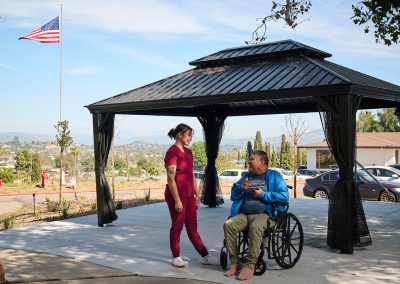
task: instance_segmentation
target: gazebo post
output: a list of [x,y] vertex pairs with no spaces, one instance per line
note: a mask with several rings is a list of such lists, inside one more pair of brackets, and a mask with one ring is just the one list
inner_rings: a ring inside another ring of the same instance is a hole
[[332,97],[315,98],[319,105],[326,111],[323,122],[324,130],[329,147],[337,162],[339,167],[339,179],[331,193],[329,204],[327,243],[332,249],[339,249],[343,253],[353,254],[353,244],[362,245],[370,245],[371,241],[358,189],[353,174],[355,163],[356,112],[361,102],[361,98],[356,96],[344,95]]
[[96,192],[98,220],[98,226],[102,227],[105,224],[110,223],[117,219],[118,217],[115,211],[114,203],[113,203],[109,185],[106,179],[104,171],[107,161],[113,136],[114,126],[114,121],[115,113],[98,113],[92,113],[93,119],[94,150],[95,162]]
[[207,159],[207,163],[204,174],[203,183],[203,188],[201,191],[201,200],[204,205],[208,205],[210,207],[215,207],[223,203],[222,191],[220,187],[215,164],[224,128],[224,122],[227,116],[226,114],[219,113],[215,110],[210,111],[198,117],[198,119],[202,125],[205,141]]

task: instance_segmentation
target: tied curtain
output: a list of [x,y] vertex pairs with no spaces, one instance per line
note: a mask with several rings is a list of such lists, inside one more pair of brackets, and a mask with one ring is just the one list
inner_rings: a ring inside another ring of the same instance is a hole
[[113,137],[114,129],[114,125],[115,113],[94,113],[93,116],[94,141],[95,163],[96,185],[98,220],[98,226],[103,226],[104,224],[111,223],[118,218],[115,209],[110,190],[110,187],[104,172],[107,162]]
[[353,246],[362,246],[371,244],[371,239],[366,221],[357,183],[355,181],[354,171],[356,151],[355,152],[356,138],[356,113],[361,101],[361,97],[346,95],[341,96],[323,97],[316,98],[317,102],[324,112],[320,112],[320,116],[324,131],[325,136],[330,150],[335,158],[339,168],[339,179],[332,190],[329,202],[327,242],[328,246],[334,249],[338,249],[343,253],[353,254]]
[[210,207],[215,207],[224,203],[221,189],[219,183],[215,162],[218,155],[219,148],[224,129],[224,122],[227,116],[226,115],[216,111],[212,111],[204,115],[198,117],[198,119],[202,125],[205,142],[205,149],[207,158],[207,162],[202,183],[201,194],[201,201],[204,205],[208,205]]

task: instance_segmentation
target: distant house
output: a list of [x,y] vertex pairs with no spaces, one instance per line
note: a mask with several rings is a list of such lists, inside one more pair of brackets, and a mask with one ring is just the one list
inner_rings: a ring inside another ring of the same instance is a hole
[[[400,132],[371,132],[363,133],[359,132],[356,137],[356,145],[357,149],[356,154],[356,158],[362,165],[367,166],[377,165],[382,166],[386,166],[399,163],[400,139]],[[336,163],[328,148],[327,143],[324,141],[315,143],[300,145],[298,148],[307,150],[307,169],[323,169],[332,168]]]

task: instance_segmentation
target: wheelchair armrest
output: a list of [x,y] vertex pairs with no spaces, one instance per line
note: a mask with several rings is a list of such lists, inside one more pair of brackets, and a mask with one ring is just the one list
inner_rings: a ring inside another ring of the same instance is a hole
[[[289,207],[289,203],[287,202],[282,202],[278,201],[278,202],[271,203],[272,209],[271,211],[272,215],[272,219],[276,219],[281,213],[285,213],[288,212]],[[284,206],[285,208],[285,210],[283,212],[276,210],[277,205],[278,206]]]

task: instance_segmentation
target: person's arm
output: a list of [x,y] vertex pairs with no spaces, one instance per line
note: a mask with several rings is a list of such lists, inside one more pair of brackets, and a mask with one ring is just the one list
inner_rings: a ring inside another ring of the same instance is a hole
[[194,189],[195,197],[196,205],[197,209],[200,205],[200,198],[199,191],[197,185],[196,178],[194,174],[194,173],[193,171],[193,175]]
[[181,212],[183,208],[183,206],[179,196],[177,186],[175,180],[176,168],[178,167],[175,165],[170,165],[166,167],[167,173],[167,182],[172,195],[175,201],[175,208],[177,212]]
[[234,201],[238,200],[242,198],[244,194],[246,189],[248,189],[248,174],[245,174],[240,180],[233,184],[233,185],[231,189],[231,200]]

